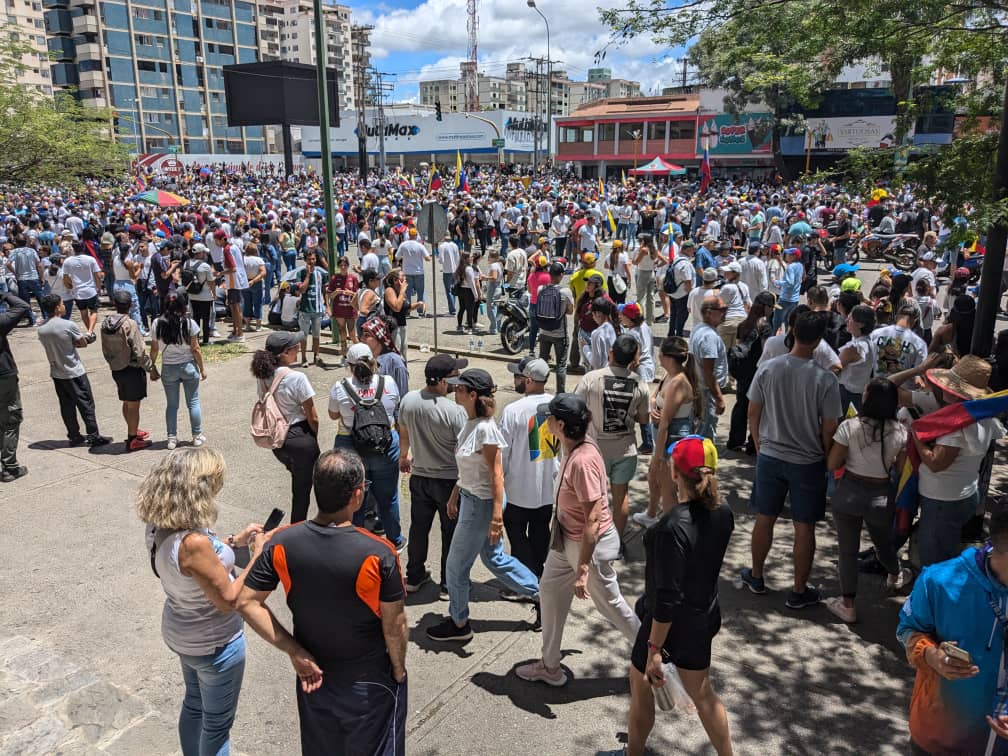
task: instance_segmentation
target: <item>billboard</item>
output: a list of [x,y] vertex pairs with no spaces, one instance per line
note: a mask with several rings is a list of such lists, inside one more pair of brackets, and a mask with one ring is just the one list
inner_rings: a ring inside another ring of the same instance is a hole
[[[453,153],[457,150],[464,153],[495,153],[494,141],[499,137],[504,140],[504,151],[530,153],[534,150],[536,130],[540,134],[539,149],[545,153],[547,138],[545,124],[532,114],[516,111],[483,111],[478,115],[493,122],[497,128],[462,113],[444,113],[442,122],[432,115],[408,115],[386,112],[384,128],[380,128],[374,113],[368,111],[366,118],[367,152],[376,156],[379,151],[379,136],[383,135],[386,154],[416,154]],[[357,156],[357,118],[354,112],[347,111],[342,114],[339,128],[330,128],[330,145],[332,154]],[[319,130],[317,126],[302,128],[302,152],[307,157],[319,157],[321,148]]]
[[702,116],[697,131],[697,155],[703,155],[705,141],[711,156],[762,154],[769,154],[771,150],[773,119],[772,113],[758,113],[722,114]]
[[[279,124],[300,125],[319,125],[318,86],[315,66],[286,62],[260,62],[223,66],[224,87],[229,127]],[[330,123],[339,125],[337,74],[335,69],[327,69],[327,85]]]
[[811,118],[806,123],[806,148],[810,147],[812,151],[847,150],[860,147],[875,148],[885,148],[893,146],[896,122],[895,116],[866,116],[862,117],[828,118]]

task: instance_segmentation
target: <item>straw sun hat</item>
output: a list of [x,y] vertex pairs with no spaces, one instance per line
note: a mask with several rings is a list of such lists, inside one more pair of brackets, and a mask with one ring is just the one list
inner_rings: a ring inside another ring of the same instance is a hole
[[988,361],[975,355],[965,355],[950,369],[931,369],[925,372],[927,380],[939,388],[961,399],[966,400],[981,398],[991,393],[988,385],[992,372],[992,367]]

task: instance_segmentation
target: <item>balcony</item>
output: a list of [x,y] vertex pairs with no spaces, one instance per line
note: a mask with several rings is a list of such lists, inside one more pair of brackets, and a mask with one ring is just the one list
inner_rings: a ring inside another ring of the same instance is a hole
[[98,19],[94,16],[90,15],[81,15],[72,18],[72,28],[74,34],[93,34],[97,35],[99,31]]
[[69,0],[68,6],[71,8],[79,7],[84,8],[94,8],[96,5],[96,0]]
[[103,71],[83,71],[79,72],[79,84],[82,89],[91,88],[104,88],[105,82],[105,75]]
[[76,45],[76,56],[78,60],[102,60],[102,50],[100,45],[96,43],[82,43]]

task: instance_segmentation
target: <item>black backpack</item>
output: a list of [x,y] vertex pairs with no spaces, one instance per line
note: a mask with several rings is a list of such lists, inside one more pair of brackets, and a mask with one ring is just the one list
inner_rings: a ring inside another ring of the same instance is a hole
[[197,278],[195,271],[199,264],[197,261],[195,265],[190,260],[182,268],[180,275],[180,281],[189,295],[197,295],[203,292],[204,287],[204,283]]
[[[675,261],[667,267],[662,284],[664,292],[670,295],[675,293],[680,287],[682,282],[676,283],[675,276],[676,265],[682,263],[679,261]],[[687,277],[687,282],[691,277]]]
[[538,295],[536,316],[538,328],[545,331],[557,331],[564,327],[565,309],[560,287],[553,283],[541,288]]
[[351,434],[356,450],[361,454],[386,454],[392,442],[392,430],[387,413],[381,401],[383,393],[385,376],[380,376],[374,398],[367,400],[361,399],[347,378],[343,379],[343,388],[354,405],[355,409]]
[[[728,372],[734,379],[743,381],[749,379],[755,374],[758,359],[757,350],[753,348],[760,340],[759,328],[753,328],[745,339],[740,339],[729,349],[727,354]],[[759,353],[763,353],[760,348]]]

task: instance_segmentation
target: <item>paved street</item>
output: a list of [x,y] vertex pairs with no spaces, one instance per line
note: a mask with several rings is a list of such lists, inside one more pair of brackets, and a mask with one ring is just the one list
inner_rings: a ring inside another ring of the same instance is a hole
[[[167,754],[179,752],[174,726],[183,687],[176,657],[162,644],[159,627],[163,594],[144,553],[142,529],[132,509],[132,495],[150,464],[166,453],[161,384],[152,384],[141,414],[156,443],[150,450],[124,456],[121,443],[95,450],[67,448],[44,355],[31,329],[16,329],[11,344],[20,367],[25,416],[19,452],[30,476],[3,487],[1,546],[8,566],[0,576],[0,754],[96,753]],[[734,588],[730,579],[747,560],[752,519],[746,510],[753,461],[730,454],[723,457],[722,488],[738,517],[722,580],[723,628],[715,643],[714,682],[724,696],[739,753],[901,753],[906,743],[906,715],[912,676],[894,636],[898,600],[884,595],[879,577],[865,577],[859,599],[860,624],[847,628],[821,607],[793,613],[783,606],[791,578],[789,525],[781,523],[768,566],[769,595],[759,597]],[[412,754],[588,754],[617,745],[628,703],[628,644],[584,602],[575,601],[564,642],[564,663],[575,678],[562,690],[526,683],[514,677],[513,666],[538,656],[540,636],[527,631],[530,606],[500,601],[487,571],[478,563],[474,571],[473,640],[464,646],[433,646],[422,632],[448,609],[433,586],[407,600],[412,639],[407,658],[410,680],[408,751]],[[246,429],[255,391],[246,356],[208,365],[209,378],[201,388],[205,433],[228,460],[227,482],[221,496],[219,530],[226,533],[265,516],[274,505],[289,510],[289,477],[269,453],[252,445]],[[293,754],[299,749],[293,675],[286,658],[249,632],[248,664],[232,742],[244,754]],[[655,754],[712,752],[696,717],[660,713],[651,746]],[[122,442],[124,426],[109,373],[97,345],[82,351],[94,384],[101,430]],[[829,521],[821,525],[813,582],[835,593],[835,533]],[[632,524],[628,560],[618,566],[623,593],[633,602],[642,592],[642,546]],[[336,429],[325,413],[327,390],[345,371],[312,367],[306,370],[319,395],[322,444],[330,443]],[[424,355],[411,349],[412,386],[420,386]],[[511,386],[503,361],[485,361],[501,386]],[[632,488],[632,510],[642,509],[647,494],[641,481]],[[411,342],[434,325],[427,321],[410,321]],[[272,601],[280,616],[290,621],[280,595]],[[248,351],[266,338],[261,332],[249,337]],[[181,418],[180,439],[188,439],[187,419]],[[501,388],[501,405],[516,396]],[[435,537],[430,565],[439,558]]]

